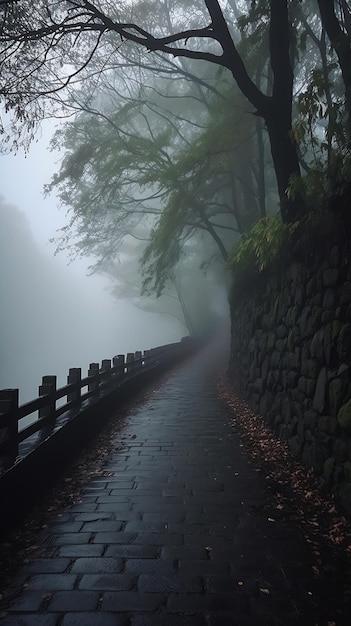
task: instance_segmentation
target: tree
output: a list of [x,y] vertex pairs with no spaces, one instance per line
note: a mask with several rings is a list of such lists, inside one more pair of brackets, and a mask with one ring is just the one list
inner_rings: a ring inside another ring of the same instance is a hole
[[159,297],[152,293],[146,294],[142,292],[142,278],[139,271],[138,262],[143,253],[144,243],[130,238],[125,238],[121,246],[118,258],[106,261],[101,269],[112,281],[112,293],[118,298],[124,298],[132,302],[134,306],[148,312],[165,314],[175,319],[182,324],[190,335],[199,335],[208,332],[217,325],[219,316],[225,316],[226,310],[227,276],[220,263],[208,263],[208,242],[201,239],[198,234],[196,241],[189,242],[182,257],[172,271],[172,279]]
[[[190,59],[206,61],[229,70],[243,93],[266,123],[269,136],[283,219],[289,221],[296,219],[304,210],[302,197],[287,197],[286,190],[292,176],[300,177],[300,170],[296,145],[292,131],[292,113],[293,71],[290,59],[290,47],[291,33],[287,0],[271,0],[269,11],[269,45],[273,82],[271,95],[267,95],[260,90],[250,76],[240,55],[224,12],[217,0],[206,0],[198,5],[205,10],[206,22],[200,9],[195,20],[202,20],[201,25],[193,26],[184,4],[180,1],[174,4],[173,15],[185,15],[192,28],[185,28],[163,35],[155,24],[149,29],[141,22],[134,22],[131,7],[119,3],[117,10],[108,0],[98,5],[86,0],[57,1],[42,0],[34,6],[27,0],[4,0],[2,4],[3,24],[0,36],[2,51],[0,59],[1,75],[1,93],[5,101],[7,110],[13,110],[17,124],[31,133],[36,120],[44,118],[46,111],[43,102],[51,101],[64,88],[83,79],[87,71],[96,65],[98,71],[104,70],[103,59],[113,57],[117,63],[119,51],[125,41],[132,42],[153,53],[160,52],[175,59]],[[124,16],[128,10],[131,20],[126,22]]]
[[[332,0],[318,0],[318,4],[323,26],[337,55],[345,87],[346,106],[348,117],[349,132],[351,135],[351,10],[346,0],[341,0],[337,3]],[[336,4],[339,4],[339,19],[336,12]]]
[[[135,80],[122,101],[118,86],[121,81],[118,70],[114,78],[115,90],[112,98],[111,80],[108,92],[99,93],[99,110],[92,105],[90,109],[64,125],[54,136],[53,145],[65,151],[60,171],[53,179],[47,190],[55,189],[70,212],[71,220],[63,230],[60,247],[65,248],[73,240],[73,251],[97,257],[97,268],[117,254],[122,241],[127,235],[150,240],[142,257],[145,286],[154,288],[158,294],[162,292],[182,254],[185,243],[198,232],[208,233],[208,259],[214,256],[210,238],[225,264],[237,234],[242,232],[258,218],[254,141],[255,119],[248,111],[243,97],[233,85],[220,95],[210,93],[204,102],[196,97],[197,91],[192,82],[180,88],[171,81],[167,90],[157,77],[148,81],[149,95],[146,103],[142,84]],[[214,88],[223,78],[219,76],[211,84]]]

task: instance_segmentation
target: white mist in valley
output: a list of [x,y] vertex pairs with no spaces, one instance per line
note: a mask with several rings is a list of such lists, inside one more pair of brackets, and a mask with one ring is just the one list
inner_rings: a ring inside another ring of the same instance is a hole
[[20,388],[20,403],[36,398],[42,375],[57,375],[59,387],[65,384],[69,367],[82,367],[82,375],[86,375],[89,363],[112,357],[116,354],[124,354],[179,340],[184,333],[184,328],[174,320],[165,316],[140,311],[127,302],[112,297],[103,279],[97,276],[87,277],[84,273],[80,275],[74,265],[65,266],[44,249],[40,248],[34,239],[26,215],[16,207],[1,198],[0,205],[0,288],[1,292],[0,309],[0,388]]

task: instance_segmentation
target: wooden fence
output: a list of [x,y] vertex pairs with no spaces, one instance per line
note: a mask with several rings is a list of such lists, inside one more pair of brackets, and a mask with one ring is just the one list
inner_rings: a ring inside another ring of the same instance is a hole
[[[112,390],[124,385],[128,381],[133,379],[183,353],[188,351],[192,340],[188,340],[147,350],[115,356],[112,360],[107,359],[102,361],[101,366],[97,363],[90,364],[87,377],[82,378],[81,368],[70,368],[66,386],[57,389],[57,376],[43,376],[42,383],[39,387],[39,397],[19,406],[19,389],[6,389],[0,390],[0,457],[3,461],[2,466],[2,472],[13,464],[19,457],[23,457],[28,448],[39,444],[53,433],[58,427],[62,428],[75,415],[83,408],[97,402]],[[33,422],[21,429],[20,421],[31,416]],[[34,443],[29,447],[29,442],[37,434]],[[28,442],[27,446],[20,444]]]

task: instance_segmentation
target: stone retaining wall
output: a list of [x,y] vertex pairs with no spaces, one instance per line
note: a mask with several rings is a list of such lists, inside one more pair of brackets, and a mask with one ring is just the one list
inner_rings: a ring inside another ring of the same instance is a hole
[[308,467],[312,467],[320,478],[325,489],[334,491],[344,512],[351,516],[351,284],[350,249],[344,231],[338,234],[303,243],[297,254],[287,250],[286,257],[294,260],[288,265],[282,261],[275,268],[235,284],[231,296],[232,324],[232,341],[230,371],[235,388],[254,410],[265,416],[279,436],[287,440],[292,454]]

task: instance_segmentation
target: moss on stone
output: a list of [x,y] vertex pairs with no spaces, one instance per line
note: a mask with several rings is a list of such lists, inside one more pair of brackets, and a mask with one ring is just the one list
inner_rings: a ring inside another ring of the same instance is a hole
[[335,378],[330,382],[329,387],[329,404],[332,414],[336,415],[342,404],[344,398],[345,384],[340,378]]
[[351,349],[351,324],[345,324],[340,330],[338,337],[337,343],[338,355],[341,360],[349,356]]
[[328,324],[325,328],[324,335],[324,341],[323,343],[325,360],[329,366],[333,358],[332,356],[336,351],[336,347],[337,339],[341,329],[342,325],[339,320],[334,320],[333,322]]
[[267,333],[263,333],[259,340],[259,348],[261,352],[266,353],[267,347]]
[[310,346],[310,353],[312,357],[316,358],[320,361],[322,360],[323,354],[323,348],[325,332],[323,329],[319,329],[313,336]]
[[267,335],[267,352],[271,352],[274,349],[276,340],[275,334],[273,332],[269,332]]
[[347,433],[351,434],[351,399],[341,407],[338,413],[338,420],[339,424],[343,431],[347,432]]
[[315,393],[316,383],[316,379],[307,379],[306,382],[306,396],[309,398],[313,398]]
[[287,340],[282,339],[278,339],[275,343],[275,347],[277,351],[281,353],[285,352],[286,347],[287,343]]
[[287,312],[285,320],[286,325],[291,328],[291,327],[295,326],[296,322],[297,322],[298,314],[299,310],[297,305],[290,307]]

